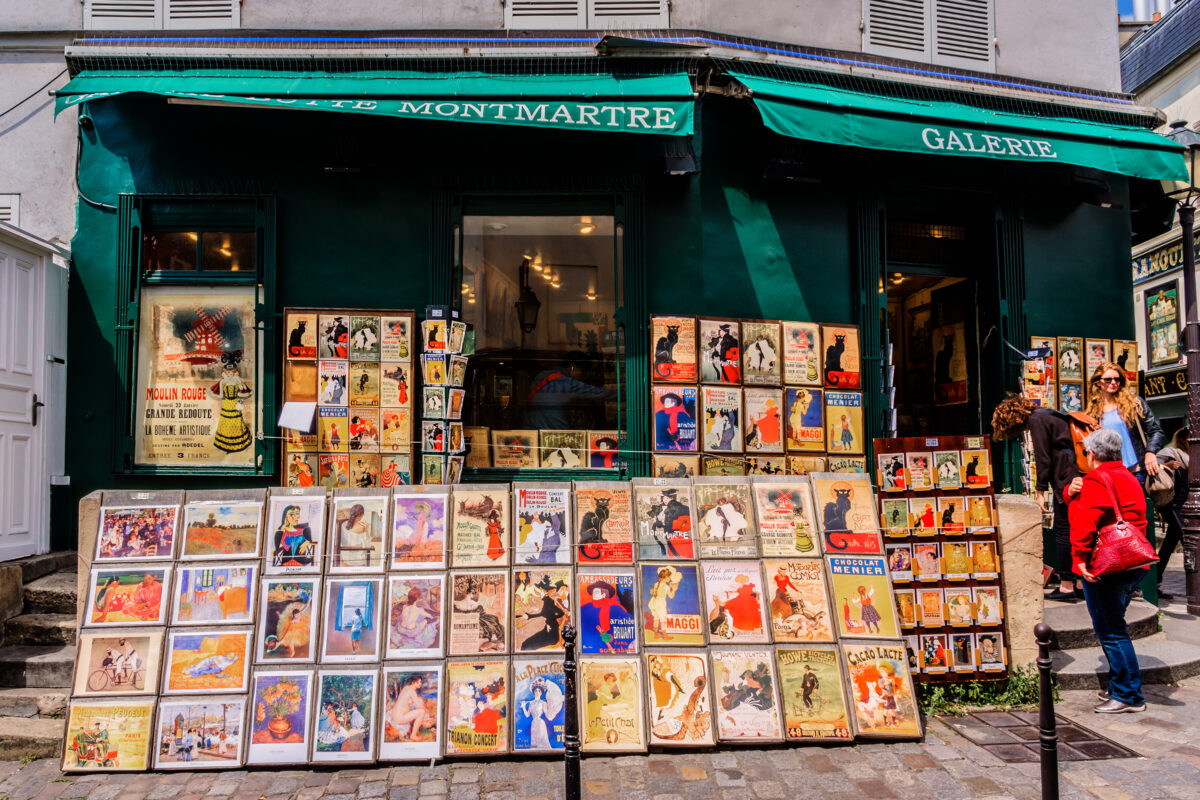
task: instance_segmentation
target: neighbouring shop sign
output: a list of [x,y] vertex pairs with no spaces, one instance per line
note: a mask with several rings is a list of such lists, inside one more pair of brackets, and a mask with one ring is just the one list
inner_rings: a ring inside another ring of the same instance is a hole
[[136,463],[140,466],[243,468],[255,466],[254,438],[258,429],[258,401],[255,317],[256,288],[248,286],[224,289],[165,287],[150,287],[142,290],[138,341],[136,418],[135,423]]
[[[1182,242],[1180,238],[1168,244],[1150,251],[1132,259],[1132,278],[1135,285],[1144,282],[1157,275],[1183,267],[1183,261]],[[1200,249],[1200,234],[1195,235],[1195,245]]]
[[1155,374],[1146,374],[1142,386],[1143,396],[1147,398],[1157,398],[1187,393],[1187,370],[1185,366],[1176,369]]

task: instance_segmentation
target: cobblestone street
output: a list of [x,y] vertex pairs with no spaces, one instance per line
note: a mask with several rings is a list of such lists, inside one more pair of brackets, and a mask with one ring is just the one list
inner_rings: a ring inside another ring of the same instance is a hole
[[[836,747],[789,747],[652,754],[609,759],[589,758],[583,761],[584,797],[599,800],[682,800],[803,797],[836,800],[898,798],[953,800],[960,798],[1040,798],[1038,763],[1006,764],[934,719],[924,742]],[[240,770],[231,772],[63,776],[54,760],[40,760],[26,765],[0,762],[0,798],[7,800],[70,800],[200,800],[204,798],[238,800],[438,800],[548,800],[562,797],[562,763],[541,760],[443,763],[433,767],[402,766],[365,769]],[[1138,752],[1142,758],[1062,763],[1062,798],[1116,800],[1200,797],[1200,723],[1200,677],[1176,687],[1148,686],[1146,714],[1103,717],[1091,713],[1095,693],[1084,691],[1063,692],[1060,714]]]

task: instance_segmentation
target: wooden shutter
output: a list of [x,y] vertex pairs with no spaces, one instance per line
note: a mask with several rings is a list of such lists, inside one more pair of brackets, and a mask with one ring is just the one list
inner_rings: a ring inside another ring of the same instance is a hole
[[0,222],[7,223],[16,227],[20,226],[19,207],[20,194],[0,194]]
[[594,29],[608,29],[669,28],[669,9],[667,0],[590,0],[587,27]]
[[933,63],[979,70],[994,70],[994,38],[993,0],[934,0],[934,13],[932,22],[933,36]]
[[863,0],[863,52],[919,61],[929,61],[931,36],[929,20],[930,0]]
[[505,6],[505,24],[507,28],[522,29],[583,29],[586,25],[586,11],[585,0],[509,0]]
[[162,28],[162,0],[84,0],[84,11],[83,26],[85,30],[145,30]]
[[164,27],[168,29],[227,29],[240,27],[240,0],[165,0],[166,4]]

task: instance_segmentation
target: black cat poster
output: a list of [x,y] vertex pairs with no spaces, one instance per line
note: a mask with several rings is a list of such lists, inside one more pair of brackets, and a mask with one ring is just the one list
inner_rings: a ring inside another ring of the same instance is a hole
[[965,325],[961,321],[939,327],[934,331],[933,338],[934,359],[935,405],[942,406],[962,404],[967,403],[967,375]]
[[698,379],[696,331],[695,318],[674,316],[651,316],[650,332],[652,380],[656,382],[681,383],[696,383]]
[[824,354],[824,378],[826,387],[841,389],[859,389],[861,382],[861,359],[859,335],[857,327],[850,325],[821,325]]

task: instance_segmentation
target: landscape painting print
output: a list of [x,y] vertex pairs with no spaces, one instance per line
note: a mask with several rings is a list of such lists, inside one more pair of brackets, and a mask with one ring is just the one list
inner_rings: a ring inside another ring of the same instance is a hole
[[245,697],[228,697],[211,700],[196,698],[160,701],[158,712],[158,728],[156,737],[159,747],[155,749],[154,766],[156,770],[234,769],[241,765],[244,743]]
[[180,559],[216,559],[259,556],[259,549],[262,502],[197,502],[186,504],[184,511],[184,536]]
[[830,588],[838,613],[839,636],[890,639],[899,637],[899,633],[885,559],[881,557],[859,556],[832,556],[827,559],[830,575]]
[[446,567],[446,532],[448,515],[449,495],[444,492],[413,492],[396,490],[393,495],[392,545],[391,570],[442,568]]
[[366,762],[374,760],[375,739],[374,735],[377,677],[377,670],[321,670],[318,675],[318,697],[314,711],[315,740],[311,760],[315,762]]
[[698,379],[697,362],[696,321],[690,317],[650,316],[650,334],[652,351],[652,380],[656,382],[696,383]]
[[644,752],[646,748],[643,697],[640,678],[641,662],[638,657],[623,657],[593,658],[583,657],[579,666],[583,712],[580,719],[582,752],[620,753],[625,752]]
[[165,625],[167,619],[167,594],[165,590],[169,586],[171,568],[166,566],[139,567],[132,566],[122,569],[91,569],[87,612],[84,619],[85,626]]
[[777,680],[774,664],[774,654],[770,648],[722,648],[710,649],[712,665],[715,702],[720,711],[716,716],[717,741],[729,743],[768,742],[783,740],[783,734],[777,698]]
[[304,576],[263,580],[259,628],[258,661],[275,663],[310,662],[316,659],[315,645],[317,616],[315,612],[320,592],[320,578]]
[[173,505],[158,506],[106,507],[100,510],[100,520],[95,557],[96,561],[141,560],[169,560],[173,557],[178,506]]
[[650,729],[650,744],[666,747],[695,746],[713,746],[715,742],[712,723],[711,685],[706,652],[702,650],[648,653],[646,657]]
[[252,624],[255,598],[259,575],[257,562],[219,566],[180,566],[177,571],[176,591],[174,596],[172,621],[174,625],[237,623]]
[[450,660],[446,666],[446,697],[447,735],[445,745],[445,756],[502,754],[508,752],[509,726],[509,683],[507,658],[473,660]]
[[600,570],[580,570],[576,576],[579,593],[579,647],[582,654],[624,654],[637,652],[636,576],[633,568],[615,568]]
[[513,692],[513,752],[560,752],[564,750],[565,706],[565,678],[562,661],[556,658],[514,657],[512,668]]
[[817,517],[821,528],[826,554],[848,553],[883,554],[876,507],[869,476],[864,474],[830,473],[811,473],[809,477],[814,489]]
[[904,644],[899,641],[872,643],[843,643],[842,649],[857,732],[859,736],[888,738],[918,738],[922,735],[913,686]]
[[165,674],[162,694],[247,692],[253,630],[240,630],[184,631],[171,631],[168,639]]
[[253,676],[253,694],[250,708],[249,735],[246,764],[302,764],[306,762],[311,742],[310,725],[314,676],[311,670],[291,671],[258,671]]
[[385,668],[383,672],[383,720],[378,759],[393,761],[410,760],[414,761],[434,759],[440,756],[443,731],[442,712],[442,666],[439,662]]
[[673,559],[692,560],[697,557],[693,531],[691,485],[688,480],[650,479],[634,479],[633,485],[634,515],[638,537],[639,559],[653,559],[666,560]]
[[809,481],[801,477],[754,480],[752,485],[759,530],[761,552],[764,557],[812,557],[821,555],[820,538],[815,525]]
[[706,617],[710,642],[733,644],[764,644],[770,642],[766,613],[766,601],[762,587],[761,569],[756,561],[704,561],[701,565],[704,577],[704,592]]
[[695,509],[697,524],[697,536],[702,558],[754,558],[758,556],[758,544],[749,482],[744,478],[694,478]]
[[443,654],[443,613],[446,579],[443,573],[391,575],[388,581],[389,595],[386,620],[387,634],[386,657],[390,659],[421,658],[438,658]]
[[571,564],[570,488],[567,484],[515,484],[513,488],[514,500],[516,549],[514,555],[514,566],[522,564]]
[[509,486],[504,484],[488,485],[479,484],[466,488],[455,488],[452,495],[453,507],[453,517],[451,538],[452,566],[459,567],[507,566],[509,562],[508,549],[510,545],[509,526]]
[[597,482],[575,482],[575,512],[578,537],[577,563],[581,565],[590,563],[629,564],[633,563],[634,536],[632,514],[632,488],[628,482],[595,481]]
[[832,642],[836,640],[826,587],[823,562],[816,559],[796,559],[792,560],[764,560],[763,565],[766,586],[774,588],[769,605],[773,637],[776,642]]
[[152,726],[155,704],[154,699],[138,700],[121,698],[113,700],[73,700],[70,705],[63,735],[65,742],[61,767],[64,772],[122,772],[143,771],[148,768],[152,741]]
[[513,575],[513,652],[562,651],[562,629],[571,622],[571,588],[573,579],[570,567],[544,567],[533,569],[515,569]]
[[852,737],[837,647],[831,644],[808,647],[779,647],[776,652],[783,708],[785,735],[788,740],[801,741],[849,741]]

